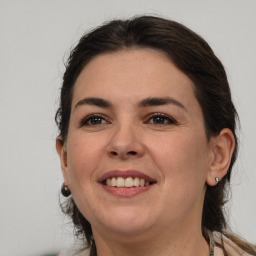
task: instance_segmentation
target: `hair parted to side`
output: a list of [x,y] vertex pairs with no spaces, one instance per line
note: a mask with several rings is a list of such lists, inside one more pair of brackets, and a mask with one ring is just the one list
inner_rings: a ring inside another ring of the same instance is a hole
[[[56,122],[59,128],[59,136],[64,143],[68,134],[68,130],[74,85],[82,69],[95,57],[101,54],[132,48],[150,48],[161,51],[167,55],[173,63],[193,81],[195,88],[195,95],[202,109],[205,125],[205,129],[207,138],[218,135],[223,128],[229,128],[233,133],[236,142],[229,169],[226,175],[217,186],[212,187],[208,186],[206,192],[203,208],[202,223],[202,232],[206,237],[206,230],[217,231],[221,232],[231,238],[225,231],[226,227],[226,221],[223,211],[223,207],[227,200],[228,185],[230,181],[232,168],[237,156],[238,142],[236,134],[236,126],[237,112],[232,102],[230,89],[224,67],[205,40],[195,33],[183,25],[173,21],[151,16],[141,16],[126,20],[114,20],[107,23],[84,35],[80,40],[76,47],[72,50],[67,63],[63,79],[63,84],[61,90],[60,106],[56,114]],[[91,225],[80,212],[72,198],[70,198],[62,210],[71,217],[77,230],[77,235],[82,235],[86,240],[91,249],[91,255],[97,255],[95,245],[92,238],[92,232]],[[250,245],[246,243],[236,239],[236,243],[243,249],[249,253],[255,253]]]

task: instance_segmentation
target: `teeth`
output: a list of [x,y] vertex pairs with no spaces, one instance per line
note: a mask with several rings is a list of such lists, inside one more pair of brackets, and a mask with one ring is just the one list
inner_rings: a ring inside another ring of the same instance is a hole
[[114,176],[111,180],[111,186],[117,186],[117,181],[115,177]]
[[144,187],[145,183],[145,180],[144,179],[140,179],[139,184],[141,187]]
[[134,177],[133,184],[136,188],[137,187],[139,186],[140,180],[137,176],[135,179]]
[[124,187],[128,188],[133,187],[139,187],[149,186],[150,184],[150,182],[145,180],[138,177],[133,178],[131,177],[126,178],[118,177],[111,177],[113,178],[109,178],[106,180],[106,184],[107,186],[118,187]]
[[107,186],[111,186],[112,182],[111,184],[111,179],[107,179],[106,184]]
[[125,187],[133,187],[133,182],[134,184],[133,179],[132,177],[131,177],[129,177],[125,179]]
[[125,181],[122,177],[118,177],[117,180],[116,186],[119,187],[124,187],[125,185]]

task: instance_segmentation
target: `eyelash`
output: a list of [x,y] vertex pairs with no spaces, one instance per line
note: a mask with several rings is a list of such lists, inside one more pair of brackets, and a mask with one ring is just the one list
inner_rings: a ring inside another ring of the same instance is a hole
[[[150,116],[147,122],[146,120],[146,123],[148,123],[152,124],[153,125],[159,126],[158,125],[162,126],[169,125],[177,125],[177,124],[176,120],[175,120],[169,116],[161,113],[154,113],[156,114],[150,115]],[[154,118],[158,118],[158,121],[160,117],[164,122],[167,121],[167,123],[155,123],[154,121],[152,122],[154,123],[150,123],[150,121],[150,120],[154,120],[153,119]]]
[[[146,123],[157,126],[164,126],[173,125],[177,125],[177,122],[172,118],[167,115],[160,113],[157,113],[150,115],[144,123]],[[102,116],[98,114],[94,114],[96,115],[90,115],[83,119],[79,122],[80,126],[80,127],[85,126],[96,126],[111,123],[108,121]],[[154,118],[158,118],[158,121],[162,120],[161,121],[164,123],[156,123],[156,119],[154,122]],[[97,122],[93,124],[93,120]],[[96,123],[99,121],[100,121],[100,123]],[[101,122],[104,121],[104,123]],[[99,120],[96,120],[97,119]]]
[[92,115],[88,116],[80,121],[80,127],[85,126],[93,126],[102,125],[102,123],[97,123],[95,124],[89,123],[90,121],[98,119],[103,120],[106,122],[104,123],[109,123],[103,116],[96,114],[94,115]]

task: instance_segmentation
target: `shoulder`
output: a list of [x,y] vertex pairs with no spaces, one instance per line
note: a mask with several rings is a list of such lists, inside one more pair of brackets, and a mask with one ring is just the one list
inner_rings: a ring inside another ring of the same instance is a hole
[[[222,244],[223,242],[223,245],[228,255],[229,256],[254,256],[250,254],[249,254],[244,251],[233,242],[224,235],[218,232],[213,232],[213,233],[215,244]],[[214,251],[214,255],[217,256],[224,256],[224,253],[222,249],[216,246],[215,245]]]

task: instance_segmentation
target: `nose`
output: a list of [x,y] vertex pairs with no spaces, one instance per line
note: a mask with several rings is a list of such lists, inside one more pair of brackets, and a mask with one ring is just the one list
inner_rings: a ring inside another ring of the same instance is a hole
[[145,152],[145,148],[143,143],[142,140],[142,135],[139,131],[139,129],[132,124],[123,124],[115,129],[109,141],[108,148],[108,154],[111,158],[115,158],[123,160],[130,159],[134,159],[139,158],[143,156]]

